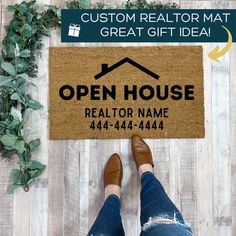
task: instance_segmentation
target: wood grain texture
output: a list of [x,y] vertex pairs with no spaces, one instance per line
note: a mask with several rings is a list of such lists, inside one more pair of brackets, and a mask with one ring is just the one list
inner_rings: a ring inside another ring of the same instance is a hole
[[[6,189],[8,182],[8,176],[14,164],[6,160],[2,160],[0,164],[0,235],[12,236],[13,230],[13,196],[10,196],[6,194]],[[4,29],[4,25],[8,24],[9,18],[9,14],[5,11],[6,1],[4,0],[0,0],[1,13],[0,14],[0,39],[2,40],[5,34]],[[0,45],[0,50],[2,47],[2,45]]]
[[[125,230],[128,236],[137,236],[140,230],[139,217],[139,195],[140,187],[130,149],[130,140],[91,140],[69,141],[48,141],[48,134],[48,46],[67,46],[60,42],[60,29],[52,31],[50,39],[44,39],[45,46],[43,51],[42,57],[38,59],[39,67],[39,78],[35,81],[38,87],[28,90],[45,106],[42,110],[33,113],[27,123],[33,126],[29,138],[41,137],[42,145],[34,157],[47,165],[47,170],[40,178],[32,183],[30,192],[26,193],[21,190],[17,191],[15,195],[11,196],[5,194],[9,173],[12,167],[16,165],[16,158],[11,162],[4,161],[0,162],[0,236],[16,236],[85,236],[103,202],[104,193],[101,179],[104,166],[110,155],[114,152],[118,152],[122,158],[124,169],[124,178],[122,192],[122,213]],[[208,52],[214,48],[216,44],[202,44],[204,49],[205,117],[206,137],[202,139],[180,140],[175,139],[147,140],[153,152],[156,176],[160,179],[171,198],[181,210],[186,220],[191,223],[196,236],[234,236],[236,231],[236,74],[236,48],[234,44],[229,54],[221,58],[221,63],[212,62],[207,56]],[[180,6],[186,8],[235,8],[236,1],[196,1],[180,0]],[[17,2],[13,0],[0,0],[1,10],[0,16],[1,40],[5,33],[3,26],[9,22],[11,14],[5,11],[5,5]],[[38,0],[39,4],[49,4],[64,5],[64,0]],[[95,44],[73,44],[73,46],[98,46]]]
[[[230,109],[229,104],[230,92],[229,55],[228,54],[221,58],[221,63],[216,63],[212,62],[212,114],[214,114],[212,117],[212,142],[213,164],[213,217],[214,235],[231,235],[232,215],[231,206],[232,208],[231,195],[231,170],[229,167],[231,163],[230,148]],[[228,7],[228,3],[224,2],[217,6],[219,8],[223,8]],[[212,8],[216,7],[216,4],[212,3]],[[220,47],[225,47],[222,43]]]
[[[229,115],[229,72],[225,69],[229,64],[229,59],[226,55],[222,60],[220,65],[216,66],[213,62],[212,69],[212,78],[215,78],[212,82],[212,95],[213,101],[212,112],[214,115],[212,118],[212,127],[213,125],[212,134],[213,162],[213,219],[214,223],[215,235],[230,235],[231,233],[231,172],[229,168],[230,162],[230,157],[229,148],[230,142],[229,137],[230,139]],[[228,96],[221,96],[226,93]]]
[[[234,44],[231,49],[230,54],[230,62],[229,66],[230,74],[230,87],[229,106],[230,112],[229,116],[230,120],[230,150],[231,164],[230,162],[231,170],[231,206],[232,222],[231,235],[234,235],[236,231],[236,67],[232,65],[236,65],[236,45]],[[234,1],[233,1],[228,4],[230,4],[230,8],[236,8],[236,2]]]

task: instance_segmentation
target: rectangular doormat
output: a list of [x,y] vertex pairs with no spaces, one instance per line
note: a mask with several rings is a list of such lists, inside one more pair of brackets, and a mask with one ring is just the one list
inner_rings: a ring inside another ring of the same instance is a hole
[[50,87],[49,91],[50,103],[49,111],[50,117],[50,139],[54,140],[69,139],[100,138],[130,138],[134,133],[146,138],[204,138],[204,101],[203,78],[203,57],[202,46],[164,46],[162,47],[70,47],[50,48]]

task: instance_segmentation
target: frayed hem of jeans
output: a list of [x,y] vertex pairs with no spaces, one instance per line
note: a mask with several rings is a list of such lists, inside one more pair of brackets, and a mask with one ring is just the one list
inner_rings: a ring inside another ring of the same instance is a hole
[[149,217],[148,222],[145,223],[142,227],[142,231],[144,232],[156,226],[156,225],[165,224],[177,224],[182,226],[189,230],[191,233],[191,225],[186,222],[182,223],[177,219],[176,214],[175,212],[173,217],[171,217],[167,214],[162,215],[155,217]]

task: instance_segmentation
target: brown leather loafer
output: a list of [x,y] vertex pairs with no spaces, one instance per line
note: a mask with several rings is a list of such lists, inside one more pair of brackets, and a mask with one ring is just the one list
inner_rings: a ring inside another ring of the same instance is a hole
[[140,136],[136,135],[133,135],[132,138],[132,148],[133,158],[136,164],[137,168],[138,169],[140,165],[145,164],[150,164],[154,167],[151,151],[149,147]]
[[104,189],[107,185],[111,184],[121,186],[121,182],[123,177],[123,170],[122,163],[120,157],[117,153],[114,153],[110,158],[107,163],[105,167],[103,176],[104,182]]

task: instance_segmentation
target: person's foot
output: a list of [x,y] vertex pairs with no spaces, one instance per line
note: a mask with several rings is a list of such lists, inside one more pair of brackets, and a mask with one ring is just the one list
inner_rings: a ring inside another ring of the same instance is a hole
[[118,154],[116,154],[116,153],[112,155],[108,161],[105,167],[103,176],[105,191],[105,200],[109,195],[114,194],[120,198],[121,180],[122,182],[123,174],[123,169],[121,160]]
[[151,151],[149,147],[140,136],[136,135],[133,135],[132,138],[132,148],[133,158],[136,164],[140,177],[141,177],[144,172],[148,171],[153,172],[153,168],[154,166]]

